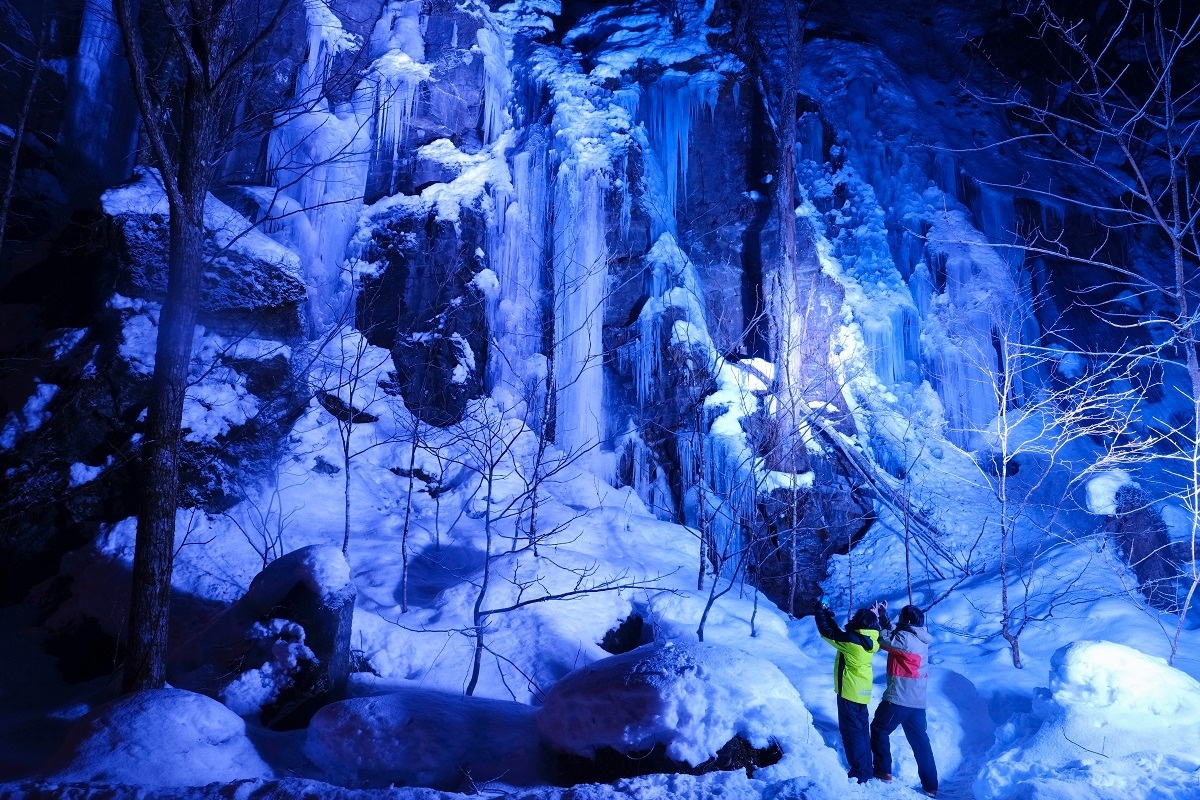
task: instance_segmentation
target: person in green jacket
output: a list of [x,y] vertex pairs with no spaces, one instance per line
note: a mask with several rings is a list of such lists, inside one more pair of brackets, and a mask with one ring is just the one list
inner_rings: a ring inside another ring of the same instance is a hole
[[870,737],[868,706],[871,696],[873,681],[872,658],[879,649],[880,622],[874,608],[861,608],[856,612],[844,631],[840,628],[827,604],[823,601],[816,614],[817,627],[821,636],[837,650],[834,666],[834,682],[837,695],[838,723],[849,768],[848,777],[864,784],[873,777],[873,764]]

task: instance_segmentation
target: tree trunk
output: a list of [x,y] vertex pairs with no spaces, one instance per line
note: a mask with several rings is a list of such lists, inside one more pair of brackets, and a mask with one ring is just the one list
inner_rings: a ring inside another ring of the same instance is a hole
[[178,483],[178,464],[182,415],[201,288],[204,254],[204,207],[212,168],[205,160],[214,150],[214,114],[206,95],[194,79],[185,83],[180,118],[178,175],[162,175],[165,186],[174,179],[175,192],[166,191],[170,204],[167,294],[160,313],[154,369],[142,450],[142,484],[132,578],[127,657],[122,683],[123,693],[163,687],[165,680],[165,659],[169,621]]
[[124,692],[163,687],[165,680],[165,653],[167,643],[177,501],[180,429],[200,291],[204,231],[201,201],[170,215],[169,291],[160,315],[155,365],[142,452],[142,485],[135,551],[126,666],[123,681]]

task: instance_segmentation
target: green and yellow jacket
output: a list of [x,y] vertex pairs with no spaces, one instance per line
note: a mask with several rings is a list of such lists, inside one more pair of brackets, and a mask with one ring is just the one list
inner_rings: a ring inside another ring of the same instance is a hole
[[879,649],[879,631],[869,628],[843,631],[837,624],[830,609],[824,607],[817,610],[816,617],[818,630],[823,638],[837,650],[834,667],[834,683],[838,695],[849,701],[865,705],[871,700],[873,680],[872,658]]

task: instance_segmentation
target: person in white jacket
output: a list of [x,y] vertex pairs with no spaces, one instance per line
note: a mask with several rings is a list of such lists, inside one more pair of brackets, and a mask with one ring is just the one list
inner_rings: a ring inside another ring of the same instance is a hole
[[937,770],[927,731],[926,717],[929,647],[932,639],[924,625],[924,613],[916,606],[908,605],[901,609],[896,628],[892,629],[886,613],[886,603],[881,603],[880,619],[881,631],[879,642],[880,648],[888,653],[887,666],[887,688],[871,722],[871,745],[875,778],[890,782],[892,762],[889,736],[898,727],[902,727],[916,759],[921,786],[928,796],[936,796],[938,785]]

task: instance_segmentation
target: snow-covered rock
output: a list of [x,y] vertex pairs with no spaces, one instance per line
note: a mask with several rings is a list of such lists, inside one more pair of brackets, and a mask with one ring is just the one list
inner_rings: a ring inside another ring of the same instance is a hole
[[[297,255],[255,228],[251,222],[210,195],[205,206],[205,259],[200,305],[200,313],[237,331],[294,337],[301,329],[301,307],[308,297]],[[166,294],[169,208],[157,171],[140,168],[133,182],[107,191],[102,198],[103,210],[112,219],[115,247],[122,263],[118,283],[124,293],[160,301]]]
[[1101,473],[1089,480],[1086,486],[1086,500],[1088,511],[1094,514],[1102,516],[1115,516],[1118,512],[1118,504],[1117,499],[1118,493],[1123,487],[1130,486],[1137,489],[1137,484],[1126,470],[1120,469],[1113,469]]
[[756,749],[781,748],[784,761],[775,769],[792,774],[798,763],[806,762],[802,775],[836,774],[836,760],[813,729],[811,716],[794,687],[774,664],[731,647],[688,642],[649,645],[588,665],[562,678],[546,695],[537,728],[555,751],[589,758],[608,750],[627,755],[643,754],[661,745],[666,758],[694,767],[713,758],[737,736]]
[[383,696],[355,698],[326,706],[313,718],[303,751],[323,771],[329,780],[346,785],[370,787],[400,785],[471,789],[471,783],[499,782],[510,785],[530,785],[542,775],[539,742],[533,720],[535,708],[516,703],[459,696],[422,689],[408,689]]
[[201,786],[217,782],[274,777],[247,737],[243,720],[216,700],[176,688],[138,692],[100,708],[76,724],[53,763],[52,776],[55,781],[135,784],[149,790],[177,787]]
[[258,715],[266,725],[280,729],[302,727],[321,706],[342,696],[350,666],[350,634],[356,591],[350,579],[350,569],[339,548],[315,545],[297,549],[271,562],[256,576],[245,595],[220,617],[201,635],[178,651],[172,671],[173,682],[220,697],[231,708],[243,715]]
[[1140,798],[1194,798],[1200,795],[1200,684],[1188,675],[1134,649],[1107,641],[1080,641],[1059,649],[1051,659],[1050,686],[1035,696],[1033,711],[1000,728],[997,747],[975,781],[975,796],[982,800],[1037,797],[1133,800]]

